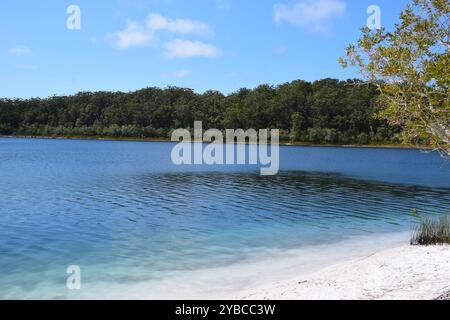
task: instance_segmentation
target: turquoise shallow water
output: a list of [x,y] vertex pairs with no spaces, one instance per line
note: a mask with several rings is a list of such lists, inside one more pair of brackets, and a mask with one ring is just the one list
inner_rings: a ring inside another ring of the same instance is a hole
[[111,289],[166,278],[172,273],[227,266],[278,250],[295,250],[344,241],[356,236],[373,236],[408,231],[416,218],[411,215],[411,209],[416,208],[420,215],[450,213],[450,169],[437,154],[426,154],[415,150],[301,147],[280,147],[281,170],[277,176],[262,177],[257,166],[175,166],[170,162],[171,143],[159,143],[26,139],[0,139],[0,298],[70,298],[74,295],[66,289],[66,268],[70,265],[79,265],[82,271],[82,282],[88,286],[103,286]]

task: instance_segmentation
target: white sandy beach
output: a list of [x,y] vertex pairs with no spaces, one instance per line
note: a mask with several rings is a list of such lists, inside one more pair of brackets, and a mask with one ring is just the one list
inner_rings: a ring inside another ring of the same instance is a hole
[[425,247],[408,245],[381,251],[363,258],[353,259],[326,267],[316,272],[301,274],[291,279],[272,283],[255,289],[240,292],[233,298],[240,299],[340,299],[434,299],[450,291],[450,245]]
[[84,282],[83,290],[75,292],[67,298],[76,299],[170,299],[181,300],[192,299],[205,300],[214,299],[237,300],[288,299],[297,300],[320,299],[435,299],[450,291],[450,245],[425,247],[405,245],[410,237],[408,233],[363,236],[332,244],[314,245],[292,250],[267,252],[261,257],[253,257],[234,264],[194,270],[175,271],[158,279],[134,283],[120,282],[115,283]]

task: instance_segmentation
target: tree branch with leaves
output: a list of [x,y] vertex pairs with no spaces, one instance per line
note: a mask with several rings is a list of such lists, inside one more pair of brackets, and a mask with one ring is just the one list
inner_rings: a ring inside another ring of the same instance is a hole
[[345,57],[341,57],[339,61],[344,68],[351,66],[358,68],[365,81],[376,85],[380,94],[378,102],[380,110],[375,117],[386,120],[393,125],[401,125],[403,129],[402,134],[403,142],[429,146],[437,150],[445,157],[450,157],[450,96],[449,92],[450,78],[450,3],[446,0],[415,0],[400,13],[400,20],[395,26],[394,31],[388,31],[384,28],[378,30],[362,29],[362,36],[356,44],[352,44],[347,47]]

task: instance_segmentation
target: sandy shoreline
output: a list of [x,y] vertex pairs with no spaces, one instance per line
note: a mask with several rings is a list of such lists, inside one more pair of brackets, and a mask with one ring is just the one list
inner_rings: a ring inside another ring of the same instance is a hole
[[[439,299],[448,300],[450,296],[450,245],[425,247],[404,245],[407,241],[408,232],[357,237],[332,244],[315,245],[286,251],[263,252],[261,256],[250,256],[243,261],[229,265],[218,266],[210,268],[174,271],[153,279],[133,282],[123,281],[93,281],[83,282],[83,290],[66,292],[63,296],[50,296],[44,298],[57,299],[99,299],[178,300],[192,299],[197,300],[309,300],[313,299],[322,300],[331,299],[335,300],[362,299],[366,300],[387,299],[428,300]],[[42,286],[37,286],[25,294],[21,293],[21,298],[32,299],[42,294]]]
[[236,293],[235,299],[294,299],[305,300],[316,299],[336,299],[340,300],[355,299],[373,300],[380,299],[423,299],[430,300],[447,295],[450,290],[450,245],[424,247],[408,245],[381,251],[365,257],[341,262],[311,273],[300,274],[293,279],[276,282],[257,288]]

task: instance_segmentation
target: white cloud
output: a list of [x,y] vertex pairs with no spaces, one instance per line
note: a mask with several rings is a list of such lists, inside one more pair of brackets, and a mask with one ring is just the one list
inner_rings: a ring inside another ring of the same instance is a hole
[[175,58],[179,57],[183,58],[192,57],[217,57],[220,53],[219,49],[209,44],[204,43],[199,41],[191,41],[179,39],[174,40],[166,43],[165,47],[166,49],[166,56],[169,58]]
[[115,45],[120,49],[128,49],[126,48],[141,46],[149,44],[152,41],[153,37],[152,33],[142,26],[137,23],[129,21],[126,29],[110,35],[110,37],[114,39]]
[[150,44],[156,37],[158,32],[165,31],[173,35],[177,34],[208,35],[213,33],[212,28],[206,23],[200,21],[185,19],[170,19],[158,14],[152,13],[147,16],[145,23],[128,22],[126,29],[109,35],[110,38],[113,39],[115,46],[121,49],[126,49],[132,47],[144,46]]
[[18,56],[22,56],[31,55],[32,51],[28,47],[24,46],[15,46],[9,49],[9,54]]
[[175,34],[199,34],[204,35],[211,34],[212,30],[210,26],[206,23],[199,21],[192,20],[186,19],[169,19],[159,14],[149,14],[147,18],[146,23],[147,28],[153,31],[162,30],[168,31]]
[[191,74],[192,73],[188,70],[184,69],[177,71],[173,73],[173,76],[177,78],[185,78],[190,76]]
[[276,4],[274,8],[275,14],[274,20],[278,23],[287,22],[300,27],[304,27],[316,32],[325,32],[329,30],[332,24],[332,20],[337,17],[342,17],[346,11],[346,3],[341,0],[300,0],[302,1],[297,1],[289,5],[285,4]]

